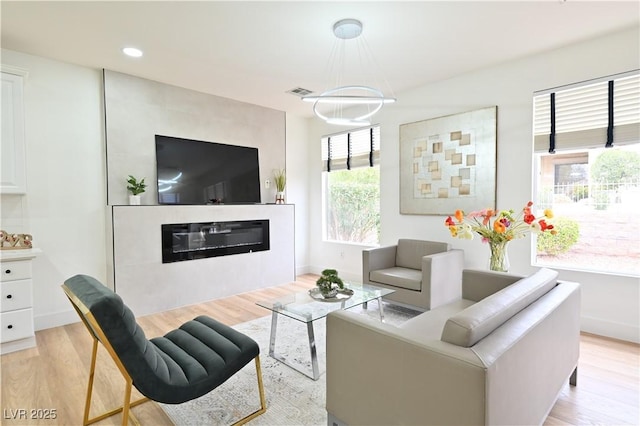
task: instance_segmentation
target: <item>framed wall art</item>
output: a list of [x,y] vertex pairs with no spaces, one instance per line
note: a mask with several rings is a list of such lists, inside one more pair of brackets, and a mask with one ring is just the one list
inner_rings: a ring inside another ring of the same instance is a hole
[[400,125],[400,214],[451,215],[458,209],[469,211],[496,207],[496,164],[497,106]]

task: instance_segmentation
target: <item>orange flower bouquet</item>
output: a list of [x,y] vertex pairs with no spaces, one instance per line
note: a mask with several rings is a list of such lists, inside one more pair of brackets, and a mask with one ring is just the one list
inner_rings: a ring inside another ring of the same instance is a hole
[[523,238],[527,232],[541,233],[546,232],[556,234],[553,224],[547,221],[554,217],[551,209],[545,209],[542,217],[536,217],[532,212],[533,203],[529,201],[525,207],[516,215],[514,210],[504,210],[497,212],[491,208],[472,212],[467,215],[461,210],[456,210],[453,219],[450,215],[445,222],[452,236],[465,239],[474,239],[474,233],[481,235],[483,243],[488,243],[491,249],[490,266],[491,270],[507,272],[509,267],[506,249],[507,242],[517,238]]

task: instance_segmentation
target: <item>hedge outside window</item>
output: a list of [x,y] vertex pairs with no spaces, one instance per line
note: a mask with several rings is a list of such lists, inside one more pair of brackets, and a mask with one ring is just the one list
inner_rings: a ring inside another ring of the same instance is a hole
[[559,233],[556,237],[539,236],[536,243],[535,258],[536,265],[628,275],[640,275],[640,223],[637,219],[637,213],[640,208],[640,74],[636,71],[536,93],[534,97],[534,183],[536,187],[535,204],[541,209],[552,208]]
[[323,190],[324,240],[374,245],[379,243],[380,213],[380,186],[379,165],[380,126],[376,126],[328,136],[322,138]]

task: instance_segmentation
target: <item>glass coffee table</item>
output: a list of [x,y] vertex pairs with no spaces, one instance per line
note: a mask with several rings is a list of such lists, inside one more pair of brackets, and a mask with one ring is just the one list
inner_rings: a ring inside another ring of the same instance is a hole
[[[393,290],[366,284],[345,283],[347,292],[341,293],[330,299],[325,299],[317,293],[317,289],[293,294],[270,300],[255,302],[260,306],[272,311],[272,316],[269,349],[269,356],[287,365],[314,380],[318,380],[320,375],[318,365],[316,346],[313,327],[313,322],[319,319],[324,318],[331,312],[338,310],[343,310],[362,305],[366,308],[369,301],[378,300],[380,320],[384,321],[384,314],[382,302],[382,297],[395,292]],[[283,315],[306,324],[310,347],[312,369],[311,373],[290,363],[275,351],[278,315]],[[352,295],[348,290],[352,290]]]

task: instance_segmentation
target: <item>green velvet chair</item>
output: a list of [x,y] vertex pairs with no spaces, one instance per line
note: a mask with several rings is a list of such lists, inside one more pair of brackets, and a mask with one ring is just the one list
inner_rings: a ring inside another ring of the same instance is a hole
[[[199,397],[211,391],[226,381],[251,361],[255,360],[261,408],[240,420],[235,424],[243,424],[265,412],[266,406],[259,357],[259,348],[256,342],[247,336],[207,316],[200,316],[161,337],[148,340],[136,321],[134,316],[119,296],[94,278],[84,275],[77,275],[66,280],[62,287],[94,340],[83,424],[88,425],[122,412],[122,424],[127,425],[129,416],[135,424],[139,423],[129,408],[150,400],[170,404],[179,404]],[[123,406],[93,418],[89,418],[98,342],[102,343],[115,362],[126,382]],[[134,402],[130,402],[132,385],[145,397]]]

